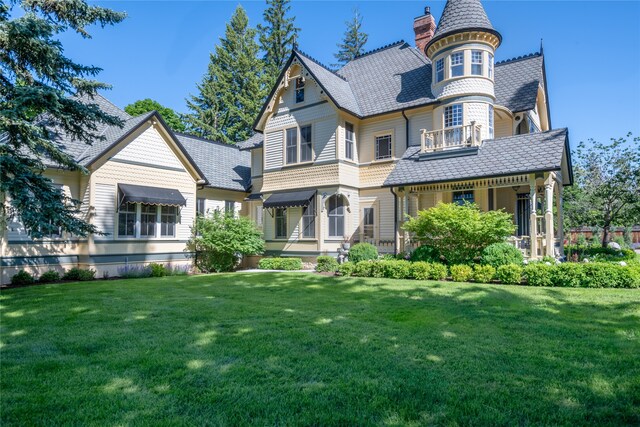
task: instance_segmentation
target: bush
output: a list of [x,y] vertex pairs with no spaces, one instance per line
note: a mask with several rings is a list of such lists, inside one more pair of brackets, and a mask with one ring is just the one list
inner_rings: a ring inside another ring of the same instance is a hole
[[491,283],[495,275],[496,271],[494,267],[490,265],[480,265],[478,264],[474,266],[473,277],[473,281],[480,283]]
[[336,259],[330,256],[317,256],[317,264],[315,270],[318,272],[337,272],[339,265]]
[[564,287],[581,287],[585,281],[583,264],[573,263],[564,263],[556,266],[552,271],[551,279],[553,286]]
[[15,286],[28,285],[34,283],[35,279],[34,276],[27,272],[27,271],[22,270],[17,273],[11,277],[11,284]]
[[150,269],[150,273],[151,277],[163,277],[167,275],[167,272],[164,266],[164,265],[156,263],[152,263],[148,265],[148,267]]
[[565,253],[570,257],[574,257],[578,261],[583,261],[585,258],[591,261],[604,262],[617,262],[624,261],[626,262],[638,260],[638,256],[632,249],[625,249],[617,250],[609,247],[605,248],[598,246],[567,245],[565,248]]
[[443,280],[447,278],[448,274],[448,270],[446,265],[439,263],[433,263],[432,265],[431,263],[431,268],[430,279],[435,280]]
[[551,265],[547,265],[543,263],[531,263],[526,266],[523,271],[523,275],[528,285],[533,286],[553,286],[552,277],[554,268],[558,267]]
[[511,264],[522,265],[524,258],[520,250],[507,243],[502,242],[500,243],[495,243],[485,248],[482,253],[482,264],[489,265],[496,269],[503,265],[507,265]]
[[374,277],[381,277],[395,279],[405,279],[410,278],[411,268],[411,262],[404,260],[389,260],[387,261],[381,261],[375,262],[373,270],[374,272],[378,271],[382,272],[382,276],[374,275]]
[[369,243],[360,243],[353,245],[350,250],[348,256],[349,261],[356,263],[367,260],[374,260],[378,259],[378,252],[377,248],[373,245]]
[[187,244],[189,250],[196,253],[195,262],[197,268],[204,272],[213,272],[232,271],[238,264],[242,256],[249,255],[258,255],[264,253],[264,241],[260,230],[251,219],[244,217],[236,217],[232,215],[228,215],[216,210],[210,216],[197,218],[193,231],[193,235]]
[[416,262],[420,261],[429,262],[441,262],[441,258],[439,253],[436,248],[428,245],[422,245],[417,248],[412,252],[410,257],[411,261]]
[[582,287],[599,288],[635,288],[640,287],[640,275],[637,267],[624,267],[619,265],[602,263],[590,263],[581,265],[584,273]]
[[144,278],[151,277],[151,270],[148,266],[136,265],[132,266],[128,264],[122,267],[118,267],[117,272],[118,270],[118,276],[122,278]]
[[470,280],[473,274],[473,271],[471,267],[467,265],[461,264],[463,265],[454,265],[450,267],[451,275],[453,281],[458,282],[465,282]]
[[50,270],[48,271],[43,273],[39,278],[39,282],[43,283],[47,283],[60,281],[60,273],[54,270]]
[[498,267],[496,272],[496,276],[499,281],[504,284],[510,284],[514,285],[521,284],[522,280],[522,266],[515,264],[508,264],[506,265],[502,265]]
[[355,264],[352,262],[346,262],[344,263],[339,265],[338,270],[338,272],[341,276],[348,277],[353,275],[355,268]]
[[480,256],[485,248],[494,243],[502,242],[515,231],[515,227],[511,214],[500,211],[483,212],[474,204],[459,205],[455,204],[440,203],[436,207],[418,212],[417,216],[409,219],[404,226],[405,230],[413,234],[413,239],[436,249],[438,254],[442,255],[448,264],[463,264],[468,263]]
[[275,257],[273,258],[264,258],[259,261],[258,266],[260,269],[273,270],[302,270],[302,260],[299,258],[285,257],[287,258],[279,258]]
[[90,281],[95,279],[96,271],[91,269],[82,269],[75,267],[65,272],[63,276],[63,280],[82,281]]
[[352,275],[356,277],[372,277],[372,269],[375,261],[367,260],[369,261],[360,261],[354,264],[355,266]]
[[432,269],[432,265],[430,263],[422,261],[412,262],[410,272],[412,278],[419,280],[425,280],[430,279]]

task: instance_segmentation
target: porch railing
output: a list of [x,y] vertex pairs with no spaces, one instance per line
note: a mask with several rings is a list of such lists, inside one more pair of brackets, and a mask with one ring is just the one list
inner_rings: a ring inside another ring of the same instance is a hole
[[425,153],[441,151],[450,149],[472,147],[481,145],[481,126],[472,121],[470,125],[459,126],[431,131],[425,129],[421,129],[421,152]]

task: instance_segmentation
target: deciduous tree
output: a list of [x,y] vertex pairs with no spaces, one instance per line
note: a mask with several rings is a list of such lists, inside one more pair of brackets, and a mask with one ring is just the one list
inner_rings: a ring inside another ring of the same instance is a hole
[[125,111],[133,117],[153,111],[157,111],[172,130],[182,132],[185,130],[185,125],[182,121],[180,115],[170,108],[162,105],[158,102],[148,98],[136,101],[133,103],[126,106]]

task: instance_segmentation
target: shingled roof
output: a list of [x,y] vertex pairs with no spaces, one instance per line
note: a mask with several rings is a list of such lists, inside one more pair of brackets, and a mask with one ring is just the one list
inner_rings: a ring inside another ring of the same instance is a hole
[[448,0],[442,14],[433,37],[426,46],[426,50],[432,44],[438,40],[453,34],[465,31],[475,31],[480,30],[489,32],[496,35],[501,40],[500,34],[493,27],[482,5],[480,0]]
[[496,104],[507,107],[513,113],[531,110],[536,106],[539,85],[544,86],[544,56],[540,53],[537,53],[497,63],[495,67],[495,88]]
[[484,141],[482,145],[475,153],[470,149],[470,155],[461,155],[465,152],[460,151],[458,156],[442,157],[431,155],[420,155],[420,147],[409,147],[394,169],[387,178],[384,187],[404,185],[429,184],[490,177],[494,177],[543,171],[561,170],[563,158],[568,146],[568,130],[564,128],[540,133],[525,134]]
[[244,141],[237,144],[237,147],[241,150],[250,150],[256,148],[262,147],[264,140],[264,135],[259,132],[255,132],[251,137]]

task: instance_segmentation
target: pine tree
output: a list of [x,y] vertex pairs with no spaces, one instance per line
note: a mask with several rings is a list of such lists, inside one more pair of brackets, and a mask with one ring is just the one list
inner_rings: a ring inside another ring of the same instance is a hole
[[121,120],[104,112],[91,100],[98,90],[109,86],[92,79],[102,70],[96,67],[80,65],[63,55],[63,46],[56,36],[64,32],[73,31],[85,38],[91,38],[85,27],[96,24],[101,26],[112,25],[122,21],[126,15],[109,9],[89,5],[84,0],[64,1],[42,1],[24,0],[19,3],[25,13],[13,11],[18,1],[0,1],[0,140],[0,193],[7,198],[0,205],[0,218],[17,216],[35,238],[61,229],[82,236],[98,230],[78,216],[80,202],[67,197],[43,174],[47,164],[53,163],[63,169],[88,172],[50,139],[52,128],[88,144],[101,138],[98,129],[99,124],[122,125]]
[[267,0],[268,7],[263,14],[265,25],[258,25],[260,46],[264,54],[263,58],[265,69],[265,82],[268,89],[271,89],[276,82],[276,80],[289,57],[300,30],[294,25],[295,17],[287,17],[287,13],[291,8],[289,4],[291,0]]
[[256,30],[249,27],[246,11],[239,5],[226,28],[225,35],[215,49],[215,53],[210,54],[210,61],[207,72],[197,87],[199,93],[190,97],[187,101],[187,105],[191,112],[186,118],[188,131],[199,136],[231,144],[245,140],[252,135],[252,125],[262,105],[265,91],[263,65],[258,56],[259,47],[255,40]]
[[345,22],[347,29],[344,34],[343,42],[337,45],[339,49],[338,53],[334,55],[341,66],[345,64],[364,52],[364,47],[368,39],[368,34],[361,31],[362,21],[363,20],[358,9],[354,9],[354,15],[352,20]]

